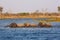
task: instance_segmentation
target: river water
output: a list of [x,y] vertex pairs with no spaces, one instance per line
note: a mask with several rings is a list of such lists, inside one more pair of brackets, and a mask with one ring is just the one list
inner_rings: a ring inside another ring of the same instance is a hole
[[[37,28],[39,27],[35,28],[12,28],[4,27],[7,25],[13,22],[17,23],[18,24],[27,22],[33,24],[38,24],[38,21],[36,21],[32,19],[28,18],[29,19],[8,19],[0,20],[0,40],[60,40],[60,22],[50,22],[52,26],[51,28]],[[35,19],[38,20],[42,20],[40,19]]]

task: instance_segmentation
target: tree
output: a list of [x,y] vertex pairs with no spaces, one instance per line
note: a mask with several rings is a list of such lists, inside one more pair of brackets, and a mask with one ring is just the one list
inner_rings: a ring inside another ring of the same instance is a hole
[[60,12],[60,6],[58,6],[58,12]]
[[3,9],[3,7],[0,7],[0,13],[2,13]]

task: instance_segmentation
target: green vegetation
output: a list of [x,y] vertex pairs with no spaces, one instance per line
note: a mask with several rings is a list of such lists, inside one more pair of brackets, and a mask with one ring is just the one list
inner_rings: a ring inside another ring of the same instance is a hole
[[24,16],[29,15],[29,13],[22,12],[24,13],[18,13],[19,15]]
[[33,19],[34,21],[39,22],[60,22],[60,18],[47,18],[47,20],[41,20]]

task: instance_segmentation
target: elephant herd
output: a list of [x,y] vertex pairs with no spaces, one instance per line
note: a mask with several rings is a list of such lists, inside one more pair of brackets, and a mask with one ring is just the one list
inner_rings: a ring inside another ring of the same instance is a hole
[[23,25],[19,24],[19,25],[15,23],[12,23],[6,26],[7,27],[15,28],[22,27],[44,27],[48,28],[53,26],[50,24],[39,22],[38,24],[34,24],[24,23]]

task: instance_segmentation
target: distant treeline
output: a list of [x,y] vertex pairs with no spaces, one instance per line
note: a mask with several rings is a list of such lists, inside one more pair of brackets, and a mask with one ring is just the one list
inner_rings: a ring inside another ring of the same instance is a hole
[[12,13],[4,13],[0,14],[0,15],[9,16],[22,16],[33,15],[37,15],[48,16],[60,16],[60,13],[14,13],[16,14]]

